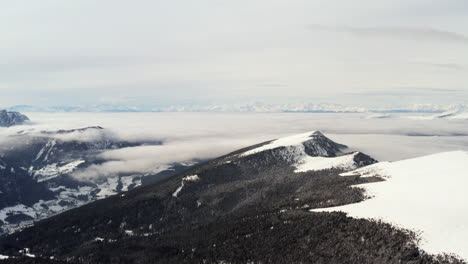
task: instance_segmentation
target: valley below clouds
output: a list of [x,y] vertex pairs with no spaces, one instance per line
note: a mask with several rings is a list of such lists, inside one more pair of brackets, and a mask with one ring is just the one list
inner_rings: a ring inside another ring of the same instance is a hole
[[[224,113],[51,113],[27,113],[33,124],[0,130],[1,143],[6,144],[16,144],[13,135],[26,131],[33,134],[42,131],[53,131],[94,126],[101,126],[110,137],[129,142],[162,142],[162,145],[145,145],[105,151],[98,156],[105,161],[72,174],[78,179],[89,180],[111,176],[121,173],[142,173],[154,171],[162,166],[173,163],[191,163],[195,160],[206,160],[217,157],[244,147],[284,136],[316,130],[322,132],[334,140],[347,144],[351,150],[366,152],[380,161],[394,161],[454,150],[468,150],[468,121],[443,119],[414,118],[414,114],[403,114],[387,116],[383,118],[368,118],[370,114],[361,114],[337,113],[333,114],[317,113],[264,113],[260,114]],[[103,135],[94,131],[83,133],[69,133],[65,135],[54,135],[64,140],[88,141]]]

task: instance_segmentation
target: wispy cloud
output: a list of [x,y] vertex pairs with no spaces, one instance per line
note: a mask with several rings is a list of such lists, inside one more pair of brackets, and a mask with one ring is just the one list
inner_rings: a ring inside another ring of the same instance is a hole
[[283,88],[288,87],[288,85],[279,83],[264,83],[266,84],[261,84],[257,85],[258,87],[271,88]]
[[465,69],[466,68],[462,65],[453,63],[433,63],[421,62],[419,63],[415,63],[417,64],[430,67],[444,69],[449,70],[453,70],[460,71]]
[[346,93],[348,95],[371,96],[402,96],[419,95],[436,96],[447,95],[445,96],[458,95],[466,95],[467,93],[466,91],[459,89],[448,89],[434,88],[426,87],[428,88],[418,87],[396,87],[389,89],[377,89],[373,91],[365,91]]
[[458,43],[468,45],[468,36],[455,32],[437,29],[429,27],[367,27],[345,26],[332,26],[311,24],[307,26],[308,29],[314,31],[327,31],[349,33],[361,37],[379,37],[392,38],[407,39],[423,41],[438,41]]

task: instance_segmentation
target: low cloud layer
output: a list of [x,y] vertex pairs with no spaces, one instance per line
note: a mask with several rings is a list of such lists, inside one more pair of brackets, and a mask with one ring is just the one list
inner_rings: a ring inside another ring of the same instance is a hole
[[35,113],[29,115],[35,124],[28,126],[0,129],[0,140],[1,144],[14,143],[8,135],[26,129],[34,131],[68,129],[100,125],[106,130],[87,133],[72,133],[65,136],[60,136],[62,140],[79,140],[84,141],[96,139],[105,135],[116,139],[128,141],[161,141],[165,144],[158,146],[142,146],[106,151],[99,156],[107,161],[76,173],[75,177],[85,180],[91,180],[123,173],[146,173],[159,170],[164,166],[176,162],[190,162],[195,159],[210,159],[247,146],[284,136],[309,131],[320,130],[332,139],[353,149],[362,151],[380,160],[398,160],[452,150],[468,150],[468,121],[462,120],[429,119],[423,120],[413,119],[406,115],[394,116],[382,119],[376,118],[369,119],[367,114],[238,114],[190,113],[128,113],[114,114],[77,113],[49,114]]
[[77,178],[85,180],[92,180],[103,177],[113,176],[122,173],[130,174],[133,173],[144,173],[157,172],[164,169],[169,165],[176,162],[181,163],[191,164],[195,158],[203,160],[212,158],[223,155],[241,146],[251,143],[247,140],[238,139],[226,140],[219,138],[209,138],[183,140],[176,142],[166,142],[165,145],[155,146],[145,146],[126,148],[104,152],[99,157],[109,161],[102,164],[92,166],[83,171],[79,171],[73,175]]

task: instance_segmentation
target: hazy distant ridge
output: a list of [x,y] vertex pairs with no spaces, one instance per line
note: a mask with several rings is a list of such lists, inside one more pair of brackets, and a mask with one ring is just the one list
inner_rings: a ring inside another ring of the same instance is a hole
[[245,112],[268,113],[295,112],[299,113],[303,112],[324,113],[354,113],[375,112],[384,113],[413,112],[436,113],[464,109],[468,108],[466,105],[450,105],[418,104],[402,107],[386,108],[370,108],[355,106],[347,106],[336,104],[315,104],[309,103],[287,104],[248,103],[247,103],[245,104],[224,104],[202,105],[177,105],[155,106],[112,105],[106,104],[78,106],[43,106],[17,105],[5,108],[10,111],[27,112]]

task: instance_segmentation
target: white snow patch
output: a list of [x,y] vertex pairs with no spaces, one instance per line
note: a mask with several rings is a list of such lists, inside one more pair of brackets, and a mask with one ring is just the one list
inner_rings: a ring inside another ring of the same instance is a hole
[[101,189],[99,193],[97,193],[97,197],[100,199],[104,198],[117,194],[117,187],[119,183],[119,178],[117,177],[111,177],[113,178],[108,178],[106,182],[97,186]]
[[183,178],[183,181],[197,181],[201,178],[198,177],[198,175],[189,175],[191,176],[187,176]]
[[349,154],[345,155],[336,157],[316,157],[308,156],[304,157],[300,163],[296,164],[296,168],[295,172],[317,171],[321,170],[337,168],[338,169],[354,169],[358,167],[354,160],[355,157],[359,152]]
[[43,161],[47,161],[48,157],[50,154],[54,146],[55,146],[57,142],[54,138],[53,140],[50,140],[39,152],[34,160],[35,161],[39,160],[44,154],[45,152],[46,154],[44,158]]
[[184,181],[182,181],[181,184],[175,191],[172,195],[174,197],[178,197],[178,195],[184,186]]
[[21,204],[18,204],[18,205],[7,207],[4,208],[0,210],[0,220],[6,223],[9,223],[5,219],[10,215],[22,214],[27,215],[33,218],[37,217],[36,216],[36,213],[34,209],[25,205]]
[[311,136],[316,132],[314,131],[311,132],[306,133],[285,137],[281,138],[259,147],[245,152],[241,154],[242,157],[273,149],[281,147],[298,146],[304,146],[301,144],[311,139]]
[[30,249],[29,248],[25,248],[21,250],[19,250],[19,254],[20,253],[27,257],[33,258],[37,257],[34,254],[30,253]]
[[129,176],[121,177],[122,186],[123,186],[121,191],[125,191],[124,192],[128,191],[128,187],[134,184],[134,187],[137,187],[141,185],[141,179],[138,179],[136,176],[138,175],[132,175],[134,176]]
[[377,175],[382,178],[388,178],[389,176],[387,172],[387,168],[391,167],[393,165],[389,162],[380,162],[375,164],[374,164],[357,169],[349,172],[341,173],[340,176],[352,176],[359,175],[362,177],[372,177]]
[[199,175],[190,175],[185,177],[184,177],[181,182],[181,184],[175,191],[172,195],[174,197],[178,197],[178,195],[183,188],[184,186],[184,182],[191,181],[193,181],[191,182],[197,181],[201,179],[197,176]]
[[387,177],[386,181],[359,185],[375,195],[374,197],[363,202],[338,207],[313,210],[311,211],[343,211],[354,217],[381,219],[407,229],[420,231],[422,240],[420,247],[431,254],[450,253],[456,254],[468,260],[468,210],[466,206],[468,202],[468,194],[465,189],[468,184],[468,152],[460,151],[453,151],[390,163],[380,163],[357,170],[351,173],[367,176],[379,176],[383,175]]
[[79,165],[85,162],[84,160],[77,160],[72,162],[71,162],[64,165],[60,166],[59,167],[57,163],[53,163],[46,166],[34,172],[34,178],[39,182],[41,182],[49,180],[59,176],[62,174],[65,174],[73,172]]

